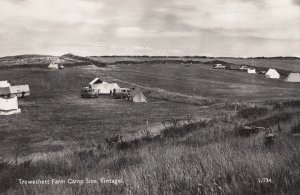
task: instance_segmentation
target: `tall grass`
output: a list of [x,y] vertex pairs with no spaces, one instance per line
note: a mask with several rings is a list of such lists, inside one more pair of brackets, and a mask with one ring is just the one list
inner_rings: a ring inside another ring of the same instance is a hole
[[[57,155],[49,156],[45,160],[28,161],[20,165],[4,162],[0,162],[0,189],[7,194],[94,194],[255,194],[286,193],[300,189],[300,144],[298,138],[294,137],[289,134],[292,128],[285,125],[291,123],[290,118],[299,116],[297,110],[292,111],[288,109],[281,111],[273,111],[268,109],[267,113],[259,114],[254,118],[247,115],[239,115],[233,116],[221,114],[210,120],[179,125],[174,118],[171,126],[164,129],[160,135],[156,136],[147,133],[146,136],[111,146],[101,143],[98,147],[82,148],[71,148],[65,152],[61,152]],[[236,135],[235,131],[236,127],[245,123],[276,125],[279,119],[282,126],[290,129],[278,134],[273,145],[267,147],[261,142],[254,142],[255,136],[245,138]],[[125,183],[115,184],[94,184],[32,185],[21,185],[17,183],[17,178],[26,179],[66,179],[70,178],[79,179],[89,178],[98,180],[102,178],[113,179],[120,179]],[[254,113],[246,109],[239,113]],[[263,178],[267,178],[268,182],[261,182]],[[119,144],[128,144],[123,146]]]

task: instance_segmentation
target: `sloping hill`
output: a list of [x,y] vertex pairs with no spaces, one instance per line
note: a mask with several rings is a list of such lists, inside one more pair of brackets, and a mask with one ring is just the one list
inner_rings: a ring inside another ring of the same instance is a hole
[[69,66],[88,65],[92,64],[99,65],[104,66],[104,65],[91,59],[84,57],[78,56],[71,54],[67,54],[60,56],[43,55],[29,54],[25,54],[27,55],[8,56],[0,58],[0,68],[16,68],[37,67],[44,67],[48,66],[51,62],[56,62],[54,63],[62,64],[65,66]]
[[85,62],[90,65],[91,64],[93,64],[99,66],[105,66],[105,63],[103,63],[94,59],[90,57],[84,57],[76,55],[69,53],[67,54],[65,54],[61,56],[62,59],[69,60],[77,61],[81,62]]

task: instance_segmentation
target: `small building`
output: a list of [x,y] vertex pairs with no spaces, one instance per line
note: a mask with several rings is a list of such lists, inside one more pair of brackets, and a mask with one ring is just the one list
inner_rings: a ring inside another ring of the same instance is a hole
[[103,95],[108,94],[106,95],[111,94],[112,94],[114,89],[116,89],[120,88],[118,84],[116,83],[108,83],[103,81],[98,78],[95,78],[94,80],[89,83],[89,87],[95,91],[100,95],[103,94]]
[[22,97],[29,96],[30,94],[30,92],[29,85],[18,85],[16,86],[10,86],[10,90],[11,94],[17,95],[18,97]]
[[275,79],[279,79],[280,78],[280,74],[274,69],[270,68],[265,75],[267,79],[268,78]]
[[53,62],[51,62],[48,67],[48,69],[59,69],[58,64],[57,64]]
[[284,80],[287,82],[300,82],[300,74],[298,73],[290,73],[286,79]]
[[18,100],[16,96],[12,96],[14,97],[0,97],[0,115],[7,115],[16,114],[21,112],[21,109],[18,108]]
[[143,102],[147,102],[146,98],[140,88],[134,88],[132,92],[129,95],[129,101],[137,103]]

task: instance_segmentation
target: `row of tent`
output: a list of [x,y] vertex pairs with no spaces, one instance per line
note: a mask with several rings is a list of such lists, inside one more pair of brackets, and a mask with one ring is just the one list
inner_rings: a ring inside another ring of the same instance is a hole
[[29,96],[30,94],[30,90],[28,85],[25,85],[11,86],[9,82],[7,81],[0,81],[0,115],[7,115],[16,114],[21,112],[21,110],[18,106],[18,97],[22,97]]
[[[279,79],[280,77],[280,75],[276,69],[270,68],[269,70],[265,72],[265,76],[266,78],[275,79]],[[286,78],[284,81],[289,82],[300,82],[300,74],[298,73],[290,73]],[[247,73],[252,74],[257,74],[256,69],[248,68],[247,71]]]
[[[300,74],[298,73],[290,73],[285,79],[284,81],[289,82],[300,82]],[[265,75],[267,77],[265,78],[278,79],[280,78],[280,74],[274,69],[270,68],[266,73]],[[248,72],[249,74],[249,69]],[[255,69],[254,70],[255,72]]]
[[140,88],[134,88],[131,90],[127,88],[122,88],[116,83],[110,83],[100,80],[102,79],[96,78],[92,80],[85,89],[89,89],[93,96],[94,93],[96,96],[101,95],[111,95],[115,98],[119,96],[124,98],[136,103],[141,102],[147,102],[147,100],[145,96]]
[[[220,63],[218,63],[214,65],[214,69],[225,69],[234,70],[245,71],[250,74],[264,74],[266,78],[275,79],[279,79],[280,77],[280,75],[276,69],[271,68],[266,71],[262,70],[257,72],[255,68],[249,68],[248,66],[244,65],[239,68],[235,68],[230,66],[231,65],[226,64],[224,65]],[[300,82],[300,74],[298,73],[293,72],[289,74],[284,81],[289,82]]]

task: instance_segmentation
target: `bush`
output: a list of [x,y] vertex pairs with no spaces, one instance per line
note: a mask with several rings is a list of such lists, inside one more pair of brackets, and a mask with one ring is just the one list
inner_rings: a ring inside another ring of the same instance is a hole
[[273,110],[283,110],[285,108],[300,108],[300,100],[287,100],[289,101],[285,101],[280,103],[275,103],[274,108],[273,106]]
[[22,163],[18,165],[12,165],[11,163],[7,162],[4,161],[0,162],[0,193],[3,193],[7,191],[8,189],[13,187],[17,185],[18,181],[18,179],[23,178],[29,179],[34,178],[37,174],[37,170],[30,166],[31,164],[31,160],[27,161],[25,161]]
[[291,133],[300,133],[300,121],[298,124],[294,125],[291,129]]
[[250,119],[256,119],[263,116],[267,115],[269,111],[267,108],[263,107],[259,107],[255,106],[255,107],[246,108],[239,111],[238,110],[237,116],[241,118]]
[[293,118],[299,116],[300,114],[300,112],[294,112],[296,113],[290,112],[281,112],[283,113],[279,113],[266,118],[262,119],[249,123],[245,124],[248,126],[257,126],[270,127],[275,125],[279,123],[280,122],[291,122]]

